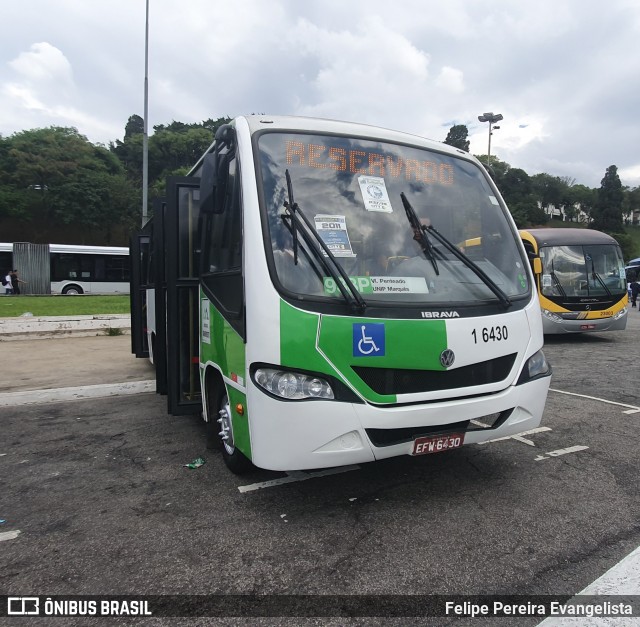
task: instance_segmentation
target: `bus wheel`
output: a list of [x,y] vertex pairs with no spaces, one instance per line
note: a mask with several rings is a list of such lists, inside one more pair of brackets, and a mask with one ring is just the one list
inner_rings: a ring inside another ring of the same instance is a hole
[[66,285],[62,290],[62,294],[75,295],[83,294],[83,291],[81,287],[76,285]]
[[250,460],[239,450],[234,445],[231,417],[231,411],[228,396],[223,393],[218,404],[217,418],[215,418],[216,414],[209,414],[212,428],[218,427],[218,436],[222,444],[222,453],[225,464],[234,474],[243,474],[252,470],[254,467]]

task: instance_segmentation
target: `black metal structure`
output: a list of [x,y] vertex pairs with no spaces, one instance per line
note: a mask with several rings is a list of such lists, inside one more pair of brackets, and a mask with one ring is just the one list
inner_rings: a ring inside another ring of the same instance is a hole
[[141,231],[132,235],[130,241],[130,261],[131,267],[130,290],[131,334],[132,353],[139,358],[149,358],[149,352],[147,330],[147,291],[149,287],[149,263],[152,223],[148,223]]
[[[202,402],[199,375],[199,267],[200,243],[198,228],[200,211],[199,200],[200,192],[199,187],[200,179],[193,177],[170,177],[167,182],[167,200],[163,215],[163,229],[166,289],[166,351],[168,411],[174,415],[200,412]],[[164,328],[159,326],[158,305],[156,300],[157,329]]]
[[[153,217],[142,230],[132,236],[130,244],[132,276],[131,282],[132,352],[138,357],[152,357],[156,372],[156,392],[167,396],[168,410],[173,416],[200,412],[202,403],[199,376],[199,254],[200,242],[198,230],[200,213],[199,202],[199,177],[172,177],[167,180],[167,198],[154,200]],[[151,337],[151,346],[148,341],[149,330]]]

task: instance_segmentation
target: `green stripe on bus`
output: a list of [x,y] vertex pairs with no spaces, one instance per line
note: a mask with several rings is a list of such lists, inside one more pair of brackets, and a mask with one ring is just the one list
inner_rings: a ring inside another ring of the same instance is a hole
[[[233,329],[216,308],[208,301],[210,314],[210,329],[209,333],[210,343],[203,342],[201,332],[200,353],[201,363],[211,362],[218,365],[225,377],[231,379],[239,377],[244,380],[246,371],[246,345],[238,333]],[[227,387],[232,417],[234,444],[244,455],[251,459],[251,448],[246,395],[242,392],[228,385]],[[240,416],[234,408],[240,402],[245,408],[244,415]]]
[[[396,395],[380,395],[371,390],[356,374],[352,366],[379,368],[429,370],[444,371],[439,359],[441,352],[447,348],[446,320],[397,320],[320,315],[298,310],[282,301],[281,308],[281,361],[283,366],[305,369],[332,375],[347,381],[368,401],[374,403],[393,403],[397,401]],[[353,353],[354,324],[357,331],[358,324],[384,324],[385,346],[385,356],[357,357]],[[318,324],[320,328],[317,348]]]

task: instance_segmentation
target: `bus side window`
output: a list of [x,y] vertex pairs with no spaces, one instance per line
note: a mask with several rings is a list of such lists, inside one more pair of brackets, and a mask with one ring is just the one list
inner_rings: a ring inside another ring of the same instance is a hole
[[206,295],[234,329],[244,337],[244,301],[242,267],[242,218],[239,169],[236,156],[232,156],[228,161],[228,170],[217,175],[227,177],[222,212],[208,214],[203,222],[204,232],[202,258],[202,284]]

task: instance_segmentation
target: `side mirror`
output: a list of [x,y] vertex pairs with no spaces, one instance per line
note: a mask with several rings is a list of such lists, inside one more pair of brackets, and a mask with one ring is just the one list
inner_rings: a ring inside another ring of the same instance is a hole
[[[200,209],[203,214],[218,214],[223,212],[228,178],[228,165],[231,155],[234,151],[234,129],[229,123],[219,127],[215,135],[215,148],[213,153],[209,153],[204,156],[200,179]],[[221,151],[227,146],[228,152],[221,155]]]
[[217,184],[217,154],[210,153],[204,156],[200,180],[200,212],[208,214],[215,213],[215,200]]
[[542,262],[540,258],[541,257],[536,256],[531,260],[532,262],[532,268],[535,275],[538,275],[542,273]]

